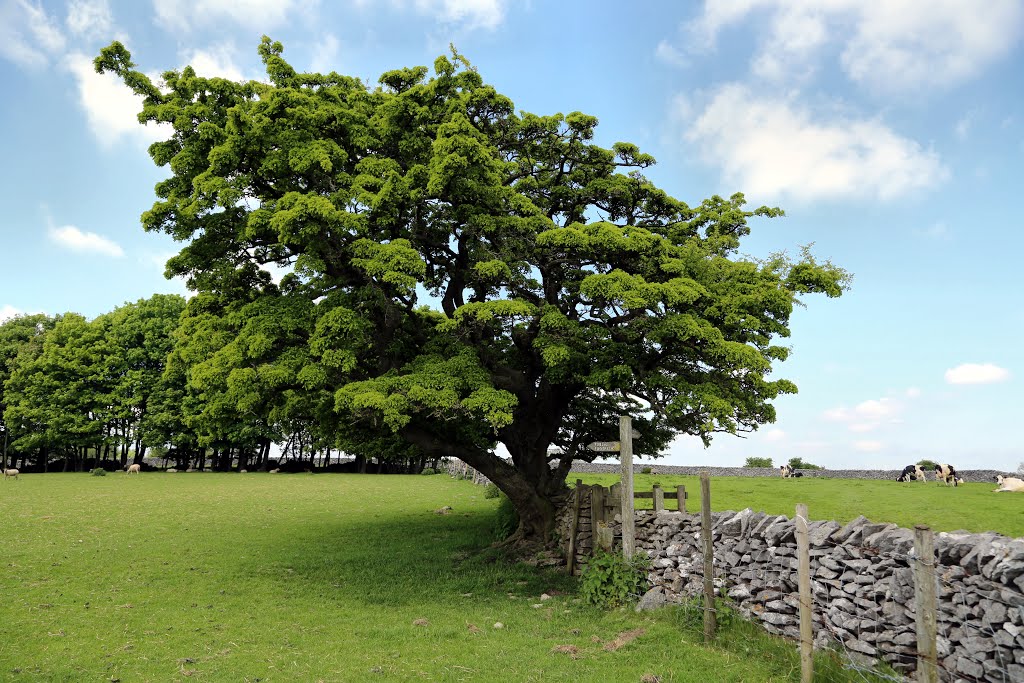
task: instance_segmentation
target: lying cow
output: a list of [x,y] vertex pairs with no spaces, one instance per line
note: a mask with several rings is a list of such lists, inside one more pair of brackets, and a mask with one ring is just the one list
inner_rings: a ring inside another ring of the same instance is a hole
[[926,481],[926,473],[920,465],[907,465],[896,479],[899,482],[908,482],[914,479],[921,482]]
[[963,479],[958,477],[955,468],[948,464],[937,464],[935,467],[935,473],[936,481],[940,481],[945,482],[947,486],[951,484],[956,487],[961,483],[963,483]]
[[993,490],[993,492],[1024,492],[1024,480],[1017,477],[1004,477],[998,474],[995,478],[999,486],[998,488]]
[[782,478],[796,478],[803,477],[803,473],[794,470],[787,464],[780,466],[780,471]]

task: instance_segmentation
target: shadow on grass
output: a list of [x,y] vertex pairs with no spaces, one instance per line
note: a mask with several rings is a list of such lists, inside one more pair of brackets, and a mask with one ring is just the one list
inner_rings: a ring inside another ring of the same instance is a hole
[[546,591],[575,592],[576,581],[562,570],[543,569],[512,559],[504,549],[492,547],[494,514],[446,515],[420,514],[392,516],[354,523],[350,520],[324,521],[292,530],[286,535],[265,537],[258,551],[264,571],[278,571],[301,590],[322,592],[325,596],[341,590],[346,600],[356,600],[367,605],[402,606],[437,602],[438,596],[472,593],[478,598],[492,597],[506,599],[509,592],[525,595],[538,595]]

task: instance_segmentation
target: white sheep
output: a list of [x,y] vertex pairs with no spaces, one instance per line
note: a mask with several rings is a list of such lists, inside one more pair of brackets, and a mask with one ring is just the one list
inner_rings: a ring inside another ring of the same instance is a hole
[[129,465],[126,469],[126,474],[137,473],[141,473],[141,465],[136,463]]
[[4,469],[4,479],[13,478],[18,479],[20,474],[19,470],[14,468]]
[[165,471],[168,473],[177,473],[178,471],[178,470],[174,468],[170,468]]
[[269,473],[273,474],[275,473],[279,473],[280,471],[280,469],[276,468],[271,470],[270,469]]
[[1024,492],[1024,480],[1017,477],[1004,477],[1001,475],[997,475],[996,477],[999,487],[993,490],[993,492]]

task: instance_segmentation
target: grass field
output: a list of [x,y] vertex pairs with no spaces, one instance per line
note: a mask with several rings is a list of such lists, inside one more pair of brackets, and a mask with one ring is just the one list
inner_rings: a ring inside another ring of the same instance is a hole
[[[801,478],[797,479],[730,477],[712,478],[711,495],[713,510],[739,510],[746,508],[793,517],[796,503],[807,503],[811,520],[833,519],[845,523],[861,514],[876,522],[892,522],[911,529],[916,524],[927,524],[937,531],[967,530],[972,532],[995,531],[1014,537],[1024,536],[1024,493],[993,493],[996,483],[969,483],[951,488],[933,481],[901,483],[890,481]],[[690,511],[700,511],[699,478],[659,474],[645,475],[635,475],[634,485],[635,491],[649,491],[655,482],[674,495],[676,485],[685,485],[688,495],[687,505]],[[600,483],[607,486],[620,480],[617,475],[582,474],[578,477],[588,484]],[[651,500],[638,499],[635,506],[651,508]]]
[[[798,656],[794,644],[764,635],[757,626],[736,620],[722,632],[717,648],[700,647],[699,616],[678,609],[641,614],[625,610],[602,612],[574,600],[575,580],[509,562],[483,550],[490,542],[496,500],[484,500],[482,488],[443,476],[149,474],[94,477],[84,474],[24,475],[20,480],[0,482],[0,554],[4,569],[0,605],[0,680],[7,681],[529,681],[639,681],[647,673],[664,681],[798,681]],[[606,649],[621,633],[643,633],[617,650]],[[445,504],[454,508],[449,516],[432,513]],[[544,591],[556,597],[541,602]]]

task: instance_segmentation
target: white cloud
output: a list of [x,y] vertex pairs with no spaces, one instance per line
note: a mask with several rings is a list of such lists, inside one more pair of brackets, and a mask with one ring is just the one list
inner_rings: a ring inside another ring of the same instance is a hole
[[1010,375],[1008,370],[991,363],[978,364],[966,363],[950,369],[945,372],[945,381],[950,384],[986,384],[1002,382],[1008,379]]
[[905,396],[909,398],[916,398],[920,397],[922,393],[920,389],[916,387],[911,387],[905,390]]
[[72,0],[69,4],[65,23],[69,31],[75,34],[91,38],[103,38],[110,39],[114,22],[108,0]]
[[414,0],[415,8],[422,13],[433,15],[441,21],[460,24],[469,29],[477,28],[492,29],[496,28],[504,19],[506,0]]
[[269,29],[284,23],[295,14],[303,12],[306,4],[300,0],[153,0],[157,23],[169,31],[188,31],[196,28],[222,25],[226,20],[251,29]]
[[13,318],[24,313],[24,312],[16,308],[9,304],[0,305],[0,322]]
[[903,406],[899,401],[888,397],[863,401],[851,409],[844,406],[829,409],[824,412],[824,418],[846,424],[849,431],[860,433],[874,430],[885,424],[892,424],[900,421],[899,416],[902,412]]
[[55,20],[48,15],[42,6],[28,0],[0,0],[0,56],[25,67],[37,68],[47,65],[51,56],[58,54],[64,49],[65,39]]
[[903,93],[924,87],[947,86],[967,80],[1012,50],[1024,27],[1024,5],[1017,0],[990,0],[980,12],[975,0],[889,0],[885,2],[865,2],[861,0],[829,0],[825,2],[794,2],[790,0],[740,0],[725,3],[706,0],[702,14],[685,26],[688,44],[710,48],[724,29],[739,23],[755,12],[767,13],[768,19],[757,18],[758,24],[769,27],[752,59],[752,70],[759,76],[781,81],[814,68],[824,51],[838,47],[838,63],[850,79],[884,93]]
[[655,56],[660,60],[671,65],[680,67],[689,65],[689,60],[683,51],[673,46],[665,40],[661,40],[658,44],[655,50]]
[[962,141],[966,140],[970,132],[972,125],[972,113],[968,111],[962,118],[958,120],[954,127],[954,132],[957,138]]
[[219,77],[234,81],[244,81],[248,80],[236,63],[235,59],[237,51],[232,42],[211,46],[206,49],[196,49],[183,53],[181,58],[183,66],[188,65],[193,67],[197,75],[204,77]]
[[944,221],[938,221],[923,229],[915,229],[915,234],[930,239],[941,241],[947,241],[951,240],[953,236],[953,232]]
[[337,63],[339,47],[339,40],[332,34],[326,33],[321,40],[314,44],[310,64],[310,68],[312,72],[327,73],[340,70]]
[[168,138],[170,134],[169,125],[149,123],[143,126],[136,117],[142,108],[142,101],[112,73],[100,74],[95,72],[91,58],[79,53],[68,55],[66,66],[77,82],[80,104],[85,111],[90,129],[96,138],[105,146],[111,146],[123,137],[135,138],[147,144]]
[[[686,136],[689,141],[697,144],[706,162],[720,166],[725,180],[760,200],[787,197],[803,200],[852,197],[891,200],[944,181],[950,175],[934,151],[922,149],[917,142],[901,136],[877,120],[848,118],[823,120],[790,98],[774,99],[756,94],[744,85],[733,83],[721,87],[712,97],[703,112],[691,118]],[[686,118],[686,112],[678,112],[677,117]]]
[[874,453],[883,450],[884,446],[882,442],[875,440],[861,440],[853,443],[853,448],[859,452]]
[[107,238],[92,232],[85,232],[74,226],[62,226],[60,227],[51,227],[49,233],[51,240],[60,245],[75,251],[83,251],[94,252],[116,257],[124,256],[124,250],[115,242]]
[[786,433],[782,430],[777,428],[773,428],[765,431],[763,437],[765,441],[774,442],[783,441],[786,437]]

